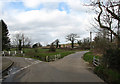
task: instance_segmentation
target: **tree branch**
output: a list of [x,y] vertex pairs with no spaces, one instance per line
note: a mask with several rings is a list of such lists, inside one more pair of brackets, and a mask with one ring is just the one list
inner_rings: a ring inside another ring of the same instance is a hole
[[114,19],[116,19],[120,21],[120,17],[118,16],[113,12],[107,8],[105,9],[112,15]]
[[98,4],[101,11],[100,12],[98,16],[98,20],[96,19],[98,22],[101,28],[103,28],[109,30],[111,32],[112,32],[113,35],[117,37],[119,36],[112,30],[111,29],[110,27],[106,26],[101,23],[101,19],[100,18],[103,11],[101,7],[100,1]]

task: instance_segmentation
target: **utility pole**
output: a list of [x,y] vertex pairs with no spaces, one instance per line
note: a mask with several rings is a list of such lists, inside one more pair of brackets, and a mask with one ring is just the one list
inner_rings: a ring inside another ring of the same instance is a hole
[[92,32],[90,32],[90,50],[92,47]]
[[92,32],[90,32],[90,42],[92,42]]

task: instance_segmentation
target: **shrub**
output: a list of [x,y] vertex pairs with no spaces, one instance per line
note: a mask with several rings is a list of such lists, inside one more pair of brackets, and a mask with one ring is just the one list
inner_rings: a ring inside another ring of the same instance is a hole
[[117,71],[110,69],[106,68],[103,66],[99,66],[95,67],[94,71],[97,75],[110,84],[120,84],[120,73],[117,72]]
[[97,52],[101,54],[105,53],[107,49],[109,49],[115,47],[108,39],[101,37],[95,37],[94,42],[91,43],[91,47],[95,53],[96,52]]
[[49,51],[51,52],[55,52],[56,50],[53,44],[51,44]]
[[120,70],[120,66],[119,68],[120,62],[120,49],[108,49],[104,55],[103,56],[103,63],[105,67],[107,67],[118,70],[119,72]]

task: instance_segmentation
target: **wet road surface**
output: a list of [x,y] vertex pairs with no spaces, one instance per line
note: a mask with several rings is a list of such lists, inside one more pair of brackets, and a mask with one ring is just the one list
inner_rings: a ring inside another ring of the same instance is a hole
[[96,75],[91,71],[90,72],[89,67],[87,63],[81,58],[86,51],[80,51],[82,52],[77,52],[73,54],[67,56],[59,60],[52,62],[44,62],[37,60],[29,58],[17,57],[10,57],[8,58],[15,62],[13,68],[14,66],[13,71],[10,75],[8,75],[4,81],[5,82],[105,82],[102,80]]

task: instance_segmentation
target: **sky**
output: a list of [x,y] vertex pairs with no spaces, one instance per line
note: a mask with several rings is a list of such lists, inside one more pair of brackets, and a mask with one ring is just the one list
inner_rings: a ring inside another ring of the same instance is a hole
[[89,2],[88,0],[0,0],[0,19],[3,19],[6,24],[7,24],[11,40],[12,38],[13,40],[13,36],[18,33],[24,33],[27,37],[31,38],[32,43],[40,42],[42,45],[46,45],[52,43],[54,40],[59,39],[61,44],[68,43],[66,39],[65,38],[67,34],[73,33],[77,34],[81,37],[77,39],[82,39],[90,36],[91,26],[92,28],[91,24],[95,15],[91,7],[87,6],[85,6],[86,3],[90,3]]

